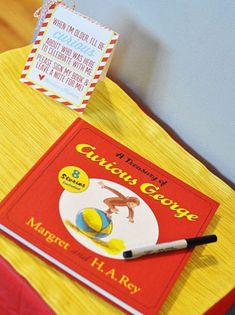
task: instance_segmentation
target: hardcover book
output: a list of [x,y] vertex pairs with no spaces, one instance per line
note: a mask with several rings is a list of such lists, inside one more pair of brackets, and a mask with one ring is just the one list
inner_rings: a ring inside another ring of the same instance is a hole
[[106,298],[127,312],[134,314],[156,314],[191,254],[191,250],[183,250],[130,260],[123,260],[123,251],[137,247],[202,235],[216,210],[218,203],[203,194],[137,154],[79,118],[68,129],[1,203],[0,210],[0,228],[4,233],[61,270]]

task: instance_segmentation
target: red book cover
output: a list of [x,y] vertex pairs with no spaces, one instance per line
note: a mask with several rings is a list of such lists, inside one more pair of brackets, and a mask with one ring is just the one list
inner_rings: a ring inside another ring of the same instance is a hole
[[156,314],[191,254],[190,250],[183,250],[125,261],[122,256],[123,251],[137,247],[198,236],[202,235],[218,206],[216,202],[145,159],[79,118],[68,129],[1,203],[0,210],[0,230],[73,277],[132,314]]

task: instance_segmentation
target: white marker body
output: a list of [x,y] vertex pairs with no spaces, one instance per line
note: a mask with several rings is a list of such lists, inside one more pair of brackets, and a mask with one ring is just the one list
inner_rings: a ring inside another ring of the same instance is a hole
[[159,253],[181,249],[187,248],[187,241],[184,239],[180,240],[179,240],[171,242],[167,242],[159,244],[148,246],[132,249],[131,248],[132,256],[131,258],[134,258],[146,255],[154,254]]

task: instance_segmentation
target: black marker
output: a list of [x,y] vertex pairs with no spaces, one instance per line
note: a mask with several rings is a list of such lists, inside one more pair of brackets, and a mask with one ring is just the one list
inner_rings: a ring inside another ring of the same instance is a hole
[[137,258],[142,256],[160,253],[170,251],[178,250],[187,248],[191,248],[195,246],[200,245],[211,243],[217,241],[217,236],[215,235],[210,235],[206,236],[198,237],[193,238],[177,240],[175,241],[158,244],[154,245],[137,248],[129,250],[123,252],[123,257],[126,259],[130,259]]

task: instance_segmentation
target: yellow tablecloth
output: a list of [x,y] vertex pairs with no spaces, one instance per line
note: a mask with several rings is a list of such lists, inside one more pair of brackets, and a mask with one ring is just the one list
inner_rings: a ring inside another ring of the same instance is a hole
[[[90,101],[83,117],[87,121],[156,164],[216,200],[221,204],[215,216],[207,229],[207,233],[217,233],[219,241],[215,244],[195,249],[192,256],[161,309],[160,314],[177,315],[194,315],[202,314],[234,287],[235,279],[235,234],[235,192],[227,185],[213,174],[172,139],[159,125],[146,115],[142,111],[119,87],[107,78],[99,83]],[[25,85],[18,80],[31,47],[0,54],[0,200],[4,197],[71,123],[78,117],[78,113],[69,109]],[[122,314],[118,309],[58,271],[48,265],[35,256],[1,235],[0,240],[1,253],[17,270],[21,274],[29,280],[32,285],[57,314],[67,315],[74,314],[91,315]]]

